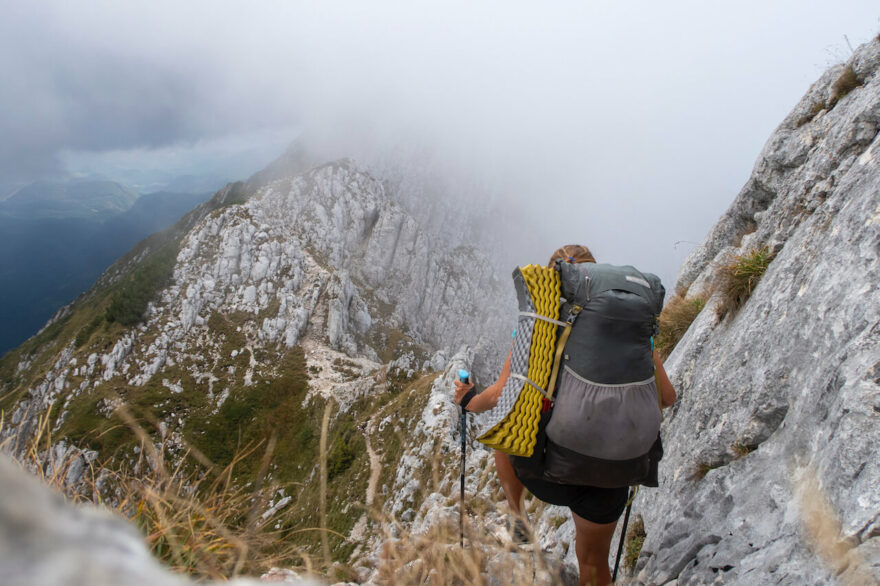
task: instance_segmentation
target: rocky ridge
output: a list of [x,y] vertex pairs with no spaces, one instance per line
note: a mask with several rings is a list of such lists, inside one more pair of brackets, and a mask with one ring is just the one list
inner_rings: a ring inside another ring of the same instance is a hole
[[[366,359],[373,370],[399,350],[408,371],[442,368],[446,361],[442,350],[470,341],[483,357],[500,355],[501,304],[483,308],[484,296],[505,297],[491,269],[467,248],[447,249],[420,230],[419,225],[386,196],[381,182],[354,168],[351,162],[323,165],[296,177],[273,182],[243,204],[225,207],[205,217],[184,239],[175,265],[173,282],[149,310],[146,322],[121,336],[107,352],[83,355],[70,344],[61,351],[53,368],[12,413],[11,422],[18,426],[25,414],[38,414],[63,396],[67,402],[95,382],[123,377],[128,385],[141,386],[164,369],[198,355],[218,358],[219,345],[207,336],[209,316],[238,314],[245,322],[235,327],[247,342],[241,347],[228,349],[228,359],[250,353],[244,380],[252,380],[255,369],[266,366],[254,362],[254,346],[282,344],[288,348],[309,340],[351,357]],[[213,375],[192,369],[190,374],[213,394]],[[16,367],[19,372],[29,369],[27,358]],[[471,324],[475,318],[485,325],[475,332]],[[84,379],[72,389],[70,378]]]
[[[504,333],[505,298],[513,296],[495,280],[493,268],[471,249],[452,246],[426,231],[389,196],[383,183],[347,160],[272,180],[248,195],[246,184],[231,185],[177,226],[184,231],[173,265],[173,278],[147,310],[142,324],[129,329],[110,324],[82,327],[75,340],[52,331],[77,332],[72,324],[87,322],[98,291],[123,284],[152,251],[147,244],[110,269],[93,291],[59,314],[27,348],[7,357],[3,385],[5,421],[0,437],[19,456],[49,417],[53,443],[46,456],[67,471],[64,483],[72,492],[92,490],[83,474],[109,457],[135,463],[138,446],[114,433],[114,414],[121,405],[148,416],[152,437],[171,461],[184,456],[194,442],[211,457],[224,458],[236,439],[224,430],[240,425],[242,408],[258,429],[261,416],[279,417],[259,404],[267,399],[287,413],[279,446],[287,442],[286,460],[272,468],[269,475],[299,482],[311,480],[317,472],[314,458],[320,424],[318,405],[332,405],[331,446],[341,445],[339,471],[345,477],[331,486],[347,511],[358,502],[370,505],[390,495],[400,454],[383,444],[408,433],[415,421],[394,421],[393,407],[411,399],[404,407],[418,414],[427,396],[412,390],[425,373],[445,369],[451,349],[470,343],[486,364],[498,365]],[[295,504],[304,514],[315,509],[311,497],[282,492],[268,506]],[[421,481],[409,479],[397,502],[411,510]],[[357,522],[356,536],[370,529],[366,514],[340,516]],[[309,382],[301,395],[290,385],[305,374]],[[218,444],[209,428],[226,438]],[[480,360],[468,365],[479,373]]]

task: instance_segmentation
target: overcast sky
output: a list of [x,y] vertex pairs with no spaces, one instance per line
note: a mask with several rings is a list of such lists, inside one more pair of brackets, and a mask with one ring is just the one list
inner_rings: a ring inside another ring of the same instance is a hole
[[700,241],[739,191],[768,135],[827,67],[845,60],[850,53],[844,34],[854,47],[880,33],[880,8],[875,1],[609,2],[509,1],[293,1],[237,2],[211,1],[91,2],[0,2],[0,184],[119,163],[149,167],[168,161],[201,160],[220,144],[254,150],[254,141],[269,141],[273,148],[301,132],[336,156],[413,158],[469,180],[536,218],[552,204],[556,220],[540,224],[541,254],[523,261],[539,262],[561,241],[590,244],[601,260],[630,263],[661,275],[669,286],[692,241]]

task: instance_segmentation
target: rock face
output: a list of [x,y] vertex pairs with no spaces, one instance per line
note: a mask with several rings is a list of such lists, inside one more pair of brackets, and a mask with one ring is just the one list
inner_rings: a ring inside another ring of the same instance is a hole
[[[693,252],[681,271],[677,289],[689,295],[710,295],[708,303],[666,363],[680,398],[662,428],[666,451],[659,489],[642,491],[634,507],[644,516],[647,535],[636,572],[641,583],[731,584],[871,583],[880,578],[880,383],[880,74],[880,39],[857,50],[850,63],[833,68],[820,79],[769,139],[746,185],[703,244]],[[778,253],[742,310],[720,319],[716,311],[722,294],[713,290],[718,268],[731,255],[766,246]]]
[[145,547],[140,533],[132,526],[108,512],[86,507],[76,508],[29,476],[5,456],[0,456],[0,482],[4,496],[0,501],[0,562],[3,583],[10,585],[53,584],[87,585],[161,584],[170,586],[188,583],[180,578],[164,573]]

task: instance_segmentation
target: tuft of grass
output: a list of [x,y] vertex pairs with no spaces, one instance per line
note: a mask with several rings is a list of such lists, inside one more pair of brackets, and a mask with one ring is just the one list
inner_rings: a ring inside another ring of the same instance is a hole
[[820,113],[828,107],[825,101],[821,100],[816,102],[811,106],[810,110],[796,121],[796,127],[798,128],[810,122]]
[[736,459],[740,459],[745,457],[757,449],[757,445],[746,444],[738,442],[731,445],[731,451]]
[[864,84],[864,80],[859,77],[851,65],[847,65],[832,85],[830,95],[827,101],[821,100],[813,104],[810,110],[796,121],[795,126],[799,128],[813,120],[821,111],[833,109],[837,103],[852,91]]
[[634,570],[646,537],[646,533],[643,519],[641,515],[636,515],[627,532],[624,559],[624,567],[627,572],[631,574]]
[[739,255],[734,255],[728,263],[720,267],[718,287],[723,295],[717,311],[721,319],[729,313],[735,313],[745,304],[775,256],[767,246]]
[[692,471],[691,476],[694,481],[700,481],[712,470],[719,468],[720,464],[713,463],[702,461],[696,463]]
[[831,92],[827,105],[828,109],[832,108],[844,97],[852,91],[865,83],[858,76],[851,65],[847,65],[832,85]]
[[670,355],[677,344],[684,335],[696,317],[705,306],[706,300],[702,297],[694,297],[689,299],[682,295],[675,295],[666,303],[659,317],[659,331],[655,341],[655,346],[664,361]]

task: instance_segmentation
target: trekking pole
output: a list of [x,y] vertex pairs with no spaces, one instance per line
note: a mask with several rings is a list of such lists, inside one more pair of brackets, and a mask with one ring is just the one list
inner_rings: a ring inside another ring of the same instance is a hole
[[618,571],[624,545],[628,523],[634,499],[638,490],[634,486],[630,491],[622,529],[616,557],[615,565],[612,577],[612,583],[616,581]]
[[[465,500],[465,479],[466,455],[467,411],[461,406],[461,419],[460,423],[461,437],[461,463],[460,486],[460,545],[463,549],[464,528]],[[466,385],[469,381],[469,372],[462,369],[458,373],[459,379]]]

